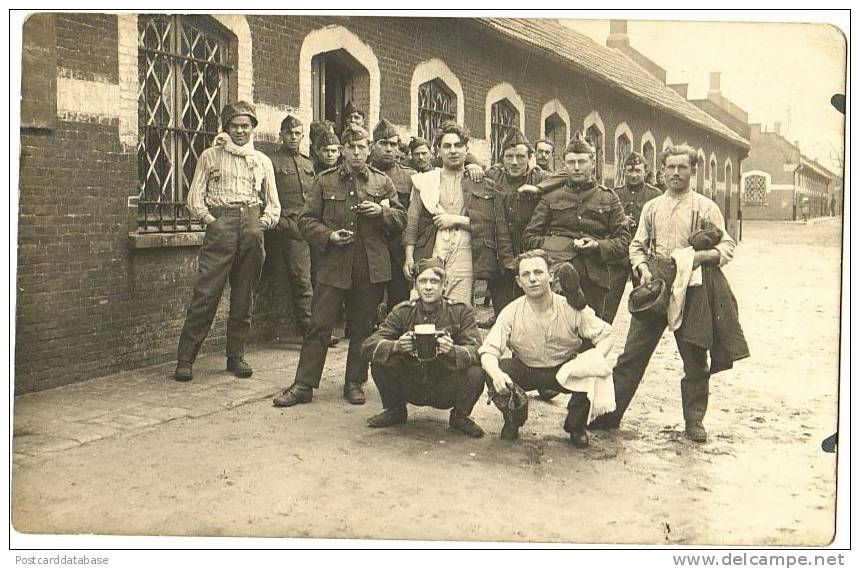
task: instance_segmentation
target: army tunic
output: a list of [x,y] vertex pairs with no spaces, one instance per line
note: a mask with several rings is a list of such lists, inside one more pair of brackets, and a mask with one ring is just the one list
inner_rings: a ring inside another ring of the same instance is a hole
[[[390,280],[392,267],[387,244],[389,234],[401,232],[406,217],[391,180],[378,169],[365,165],[356,172],[345,163],[319,174],[310,191],[299,221],[303,234],[318,252],[317,282],[313,297],[311,322],[302,347],[295,383],[309,387],[319,387],[333,327],[340,315],[342,305],[346,303],[346,317],[351,339],[347,356],[345,382],[360,384],[367,381],[367,365],[360,353],[361,342],[372,332],[377,306],[382,299],[384,283]],[[361,215],[350,209],[366,199],[382,205],[382,214],[375,217]],[[345,245],[337,245],[330,242],[331,233],[340,229],[354,231],[354,241]]]
[[284,297],[291,295],[294,314],[300,336],[305,333],[310,321],[312,296],[311,271],[311,258],[308,244],[300,232],[298,218],[304,206],[306,196],[314,182],[315,172],[313,163],[307,156],[293,152],[283,146],[269,155],[272,161],[281,209],[280,217],[277,225],[265,235],[267,254],[267,265],[265,272],[268,278],[274,278],[280,295]]
[[644,183],[639,186],[634,186],[627,184],[614,188],[615,193],[619,198],[626,214],[634,220],[630,227],[631,233],[634,233],[640,221],[642,209],[647,202],[662,195],[662,192],[654,186]]
[[[403,302],[394,307],[379,329],[363,342],[362,353],[371,366],[371,373],[380,393],[384,408],[394,410],[405,408],[406,403],[445,409],[453,407],[468,416],[483,391],[484,384],[478,355],[479,335],[475,310],[468,304],[443,297],[438,308],[429,311],[420,299]],[[395,342],[405,333],[414,330],[416,324],[434,324],[436,329],[449,332],[454,343],[452,350],[430,362],[419,362],[412,354],[394,353]]]
[[[390,234],[388,241],[388,245],[392,263],[392,277],[387,287],[388,291],[387,306],[392,307],[410,297],[411,283],[406,278],[402,270],[405,260],[404,249],[401,241],[402,237],[401,232]],[[377,165],[392,181],[397,192],[398,199],[405,209],[408,210],[412,183],[410,178],[418,172],[397,162],[383,169],[381,165]]]
[[[593,180],[583,184],[574,184],[568,181],[563,186],[544,195],[539,202],[523,236],[527,248],[541,248],[546,250],[554,264],[570,260],[580,273],[580,282],[588,304],[593,308],[598,317],[610,324],[613,320],[627,280],[628,268],[627,254],[631,236],[620,200],[614,192],[599,185]],[[574,249],[573,240],[587,237],[594,239],[598,242],[597,250],[584,252]]]

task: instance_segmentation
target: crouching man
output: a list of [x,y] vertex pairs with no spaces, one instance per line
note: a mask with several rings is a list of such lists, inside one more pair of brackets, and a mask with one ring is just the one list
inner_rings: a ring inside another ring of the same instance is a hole
[[368,419],[368,425],[373,428],[382,428],[404,423],[407,419],[407,403],[441,409],[451,409],[449,424],[454,429],[474,438],[483,437],[484,431],[468,416],[483,392],[484,381],[477,354],[479,334],[474,309],[468,304],[442,297],[446,276],[441,259],[429,258],[418,261],[414,282],[419,298],[398,304],[389,314],[378,330],[363,342],[362,353],[371,366],[371,373],[383,403],[384,411]]
[[[572,265],[564,263],[559,269],[564,296],[552,292],[548,257],[545,251],[537,249],[521,253],[515,260],[515,280],[526,295],[514,300],[503,309],[479,351],[485,377],[492,399],[502,412],[505,419],[500,438],[511,440],[518,438],[518,430],[527,415],[527,409],[519,414],[520,421],[505,411],[515,385],[524,390],[553,390],[571,394],[563,430],[569,433],[573,446],[588,447],[587,422],[598,414],[615,409],[610,370],[605,360],[613,344],[611,326],[596,316],[593,309],[588,306],[579,285],[579,277]],[[590,340],[595,348],[578,355],[584,339]],[[501,359],[508,348],[513,357]]]

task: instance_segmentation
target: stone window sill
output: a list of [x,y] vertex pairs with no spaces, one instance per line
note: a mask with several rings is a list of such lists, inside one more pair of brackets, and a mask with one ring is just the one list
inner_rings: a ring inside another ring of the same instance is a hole
[[146,249],[172,247],[197,247],[202,245],[205,232],[201,231],[194,231],[192,232],[160,233],[147,233],[129,232],[128,237],[129,249]]

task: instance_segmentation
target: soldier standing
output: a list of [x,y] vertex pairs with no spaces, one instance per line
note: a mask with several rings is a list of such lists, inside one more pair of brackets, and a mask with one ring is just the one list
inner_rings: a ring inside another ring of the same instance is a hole
[[279,284],[291,292],[294,314],[298,327],[299,336],[303,336],[310,323],[312,294],[310,249],[299,228],[298,219],[315,176],[314,167],[310,158],[300,153],[299,149],[303,136],[303,123],[293,115],[288,115],[281,123],[280,131],[281,147],[270,155],[274,169],[281,210],[280,219],[274,229],[266,233],[266,243],[269,261],[274,269],[274,274],[280,276],[285,274],[286,279]]
[[[625,159],[624,166],[625,183],[614,189],[623,206],[631,234],[634,234],[638,225],[644,205],[650,200],[660,196],[662,192],[657,188],[645,182],[646,170],[646,163],[642,155],[634,151]],[[639,276],[631,271],[634,287],[639,285]]]
[[339,167],[320,173],[309,194],[299,221],[303,234],[319,253],[316,289],[313,297],[311,321],[301,352],[294,383],[273,400],[276,407],[287,407],[311,402],[314,389],[319,387],[333,326],[345,301],[350,338],[345,374],[344,397],[350,404],[364,404],[365,398],[362,386],[368,378],[368,365],[361,353],[361,343],[371,334],[376,310],[393,270],[387,244],[388,236],[401,232],[405,222],[405,213],[392,182],[387,176],[367,163],[370,145],[368,132],[361,127],[350,127],[342,134],[344,161]]

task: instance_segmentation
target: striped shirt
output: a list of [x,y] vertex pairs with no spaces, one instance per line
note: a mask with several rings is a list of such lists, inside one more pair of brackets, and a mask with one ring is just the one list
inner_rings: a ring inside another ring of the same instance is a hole
[[[256,191],[253,171],[244,157],[228,153],[221,145],[204,150],[199,158],[187,200],[187,204],[192,217],[208,224],[215,220],[208,208],[239,204],[256,205],[261,203]],[[262,153],[258,153],[262,161],[264,172],[262,188],[265,195],[266,208],[261,218],[265,226],[272,227],[278,222],[281,208],[276,189],[274,170],[270,159]]]
[[629,253],[631,264],[634,269],[647,260],[652,241],[658,254],[669,257],[674,250],[689,247],[689,237],[698,229],[699,221],[706,220],[715,224],[723,233],[722,241],[714,248],[720,252],[720,266],[724,266],[732,259],[736,243],[726,230],[722,214],[718,206],[711,199],[691,190],[677,198],[668,191],[662,195],[649,201],[644,205],[636,232],[629,246]]

